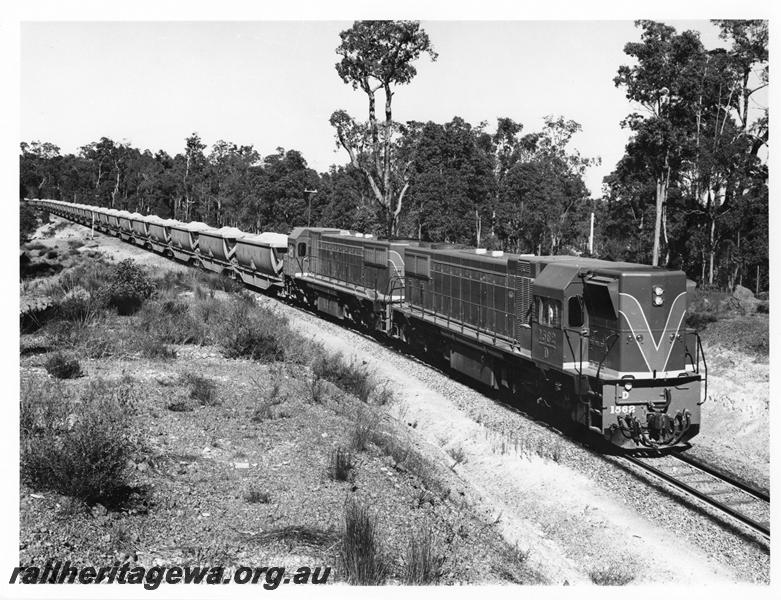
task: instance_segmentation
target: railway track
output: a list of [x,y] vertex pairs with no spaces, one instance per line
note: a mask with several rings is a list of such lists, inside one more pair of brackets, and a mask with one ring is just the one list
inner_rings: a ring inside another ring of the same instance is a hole
[[624,455],[623,459],[690,496],[695,498],[765,537],[770,539],[770,497],[768,492],[754,488],[691,457],[681,453],[671,453],[666,455],[652,456]]

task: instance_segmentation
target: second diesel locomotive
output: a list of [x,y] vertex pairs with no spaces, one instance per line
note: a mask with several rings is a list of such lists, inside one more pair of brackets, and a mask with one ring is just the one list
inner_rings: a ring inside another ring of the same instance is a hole
[[327,314],[395,338],[446,360],[452,369],[489,386],[544,403],[561,415],[594,431],[613,444],[625,448],[667,448],[686,442],[699,432],[701,396],[707,396],[707,367],[698,333],[684,326],[690,283],[683,272],[637,264],[568,256],[531,256],[408,241],[388,241],[353,232],[324,228],[296,228],[287,236],[271,233],[251,235],[232,228],[215,229],[201,223],[185,223],[52,200],[31,200],[34,205],[166,255],[235,277],[252,286],[274,291]]

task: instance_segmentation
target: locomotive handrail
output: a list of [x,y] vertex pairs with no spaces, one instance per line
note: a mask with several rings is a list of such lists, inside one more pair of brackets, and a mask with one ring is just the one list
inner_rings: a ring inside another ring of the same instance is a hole
[[579,376],[582,376],[583,370],[583,339],[584,335],[581,330],[577,330],[568,328],[562,328],[565,335],[570,352],[574,360],[575,357],[575,353],[570,340],[569,333],[570,331],[578,335],[579,345],[578,367],[577,370]]
[[[599,378],[600,372],[603,364],[613,347],[615,343],[618,339],[620,334],[616,332],[607,337],[605,341],[605,347],[606,349],[600,362],[597,369],[596,376],[597,380]],[[614,338],[612,342],[608,346],[608,341],[612,338]]]
[[[691,359],[691,363],[695,373],[700,375],[700,360],[703,364],[703,371],[702,376],[704,387],[704,399],[697,404],[703,405],[708,399],[707,390],[708,372],[707,361],[699,332],[693,329],[685,330],[684,337],[684,349],[685,355]],[[689,336],[694,336],[696,341],[695,350],[696,359],[692,355],[687,344],[686,340]]]
[[698,369],[699,367],[699,359],[701,355],[704,367],[704,382],[703,380],[704,388],[704,400],[698,404],[703,404],[708,398],[707,390],[708,384],[708,369],[704,351],[699,333],[695,331],[695,334],[697,341]]

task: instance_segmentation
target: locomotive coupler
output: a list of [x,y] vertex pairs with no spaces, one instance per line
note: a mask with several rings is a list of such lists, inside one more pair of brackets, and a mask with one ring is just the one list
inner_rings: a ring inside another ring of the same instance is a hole
[[674,417],[665,412],[647,412],[646,417],[646,423],[644,428],[638,419],[631,415],[624,417],[619,417],[618,421],[621,432],[624,436],[633,440],[637,445],[652,448],[657,448],[661,446],[674,446],[681,440],[691,425],[691,417],[689,411],[677,411]]

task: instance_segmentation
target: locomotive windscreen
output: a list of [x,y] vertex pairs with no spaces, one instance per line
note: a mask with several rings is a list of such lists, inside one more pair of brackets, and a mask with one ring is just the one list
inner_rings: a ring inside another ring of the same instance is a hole
[[603,284],[587,283],[584,290],[584,300],[590,317],[610,321],[615,321],[617,317],[608,286]]

